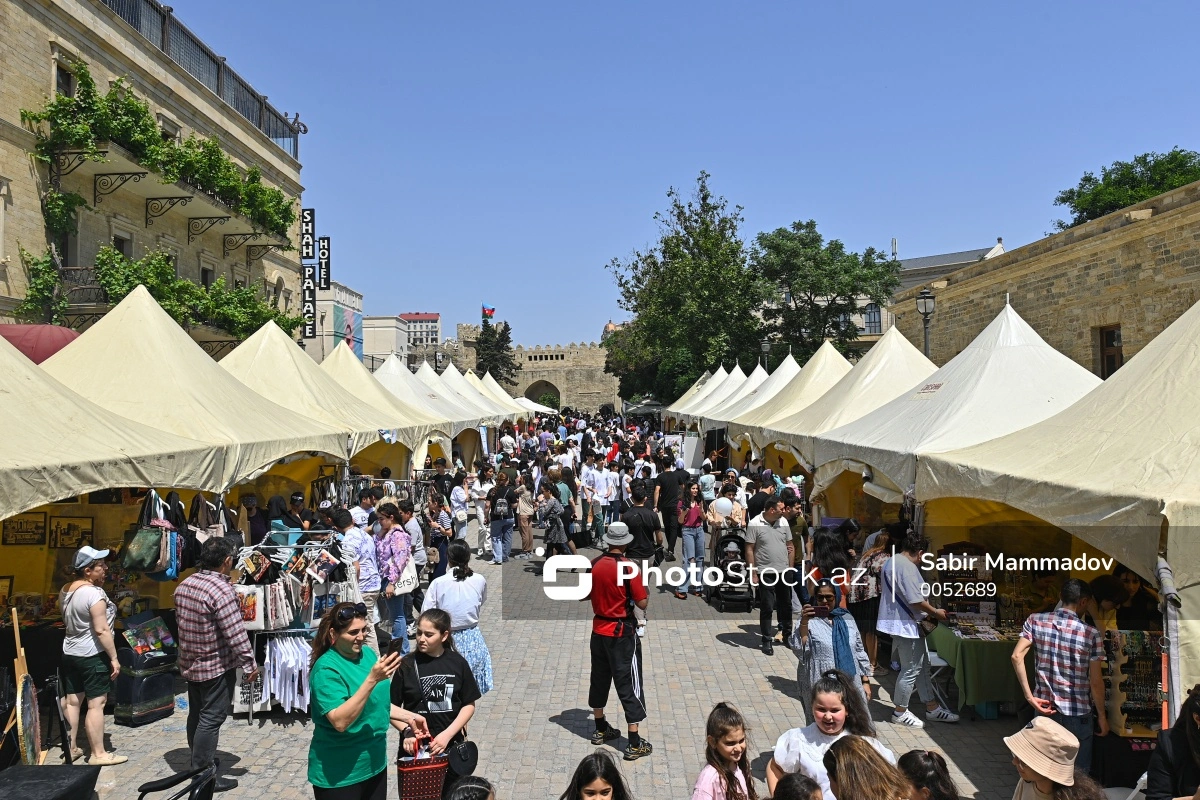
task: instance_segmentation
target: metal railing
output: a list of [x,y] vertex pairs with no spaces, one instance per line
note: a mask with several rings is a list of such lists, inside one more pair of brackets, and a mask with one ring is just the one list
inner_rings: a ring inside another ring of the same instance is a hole
[[91,267],[68,267],[60,269],[60,274],[65,295],[68,303],[72,305],[87,304],[103,304],[108,302],[106,293],[97,282],[95,269]]
[[225,64],[225,59],[218,56],[156,0],[99,0],[186,71],[214,92],[231,107],[265,134],[279,147],[294,158],[298,158],[299,135],[308,129],[297,120],[290,120],[276,110],[242,78]]

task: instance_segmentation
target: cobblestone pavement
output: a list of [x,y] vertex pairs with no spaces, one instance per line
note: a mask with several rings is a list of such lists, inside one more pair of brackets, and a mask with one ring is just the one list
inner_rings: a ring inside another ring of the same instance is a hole
[[[479,773],[496,784],[498,800],[559,797],[579,759],[593,749],[587,739],[592,729],[587,702],[589,616],[586,603],[547,600],[542,591],[539,558],[495,567],[475,562],[489,582],[489,598],[480,624],[493,657],[496,688],[482,699],[469,731],[482,750]],[[646,693],[650,714],[641,731],[654,746],[653,756],[621,766],[637,798],[688,798],[704,758],[704,724],[710,708],[721,699],[734,703],[749,719],[753,769],[760,796],[767,794],[762,778],[776,738],[787,729],[805,724],[795,685],[796,656],[781,646],[769,658],[758,650],[757,612],[718,612],[694,597],[681,602],[665,591],[651,588],[649,634],[643,639]],[[219,757],[241,786],[220,798],[311,798],[305,776],[311,729],[306,716],[276,712],[248,722],[244,714],[229,719],[222,731]],[[1010,797],[1017,779],[1001,737],[1020,727],[1014,716],[994,721],[965,719],[958,725],[931,724],[920,731],[884,723],[891,706],[875,701],[870,704],[882,740],[898,754],[916,748],[941,750],[947,756],[964,797],[999,800]],[[105,727],[116,751],[131,758],[127,764],[103,769],[98,788],[101,799],[135,798],[137,784],[184,768],[188,760],[183,709],[174,716],[140,728],[116,727],[109,717]],[[624,730],[623,716],[614,693],[607,708],[610,721]],[[885,676],[876,694],[886,699],[894,680]],[[62,754],[55,750],[48,761],[55,764]],[[390,748],[396,748],[396,733],[391,731]]]

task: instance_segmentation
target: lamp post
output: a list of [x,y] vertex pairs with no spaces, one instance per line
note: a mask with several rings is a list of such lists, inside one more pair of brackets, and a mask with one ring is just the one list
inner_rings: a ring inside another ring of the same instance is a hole
[[765,371],[767,368],[766,364],[770,349],[770,344],[769,340],[765,339],[761,342],[760,346],[762,354],[762,365]]
[[928,359],[930,356],[930,319],[935,310],[936,301],[934,296],[928,288],[923,288],[918,295],[916,299],[916,303],[917,311],[923,316],[924,338],[924,354]]

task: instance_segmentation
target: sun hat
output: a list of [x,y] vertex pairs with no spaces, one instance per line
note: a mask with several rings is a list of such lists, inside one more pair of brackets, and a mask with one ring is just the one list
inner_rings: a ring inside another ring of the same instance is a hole
[[613,546],[621,546],[631,544],[634,539],[633,535],[629,532],[628,527],[624,522],[617,521],[609,524],[608,529],[603,539],[606,545]]
[[110,553],[109,549],[97,550],[90,546],[83,546],[76,552],[73,562],[73,569],[78,570],[85,569],[96,561],[105,559]]
[[1039,775],[1061,785],[1070,786],[1074,784],[1074,764],[1079,748],[1078,738],[1063,726],[1047,717],[1037,716],[1023,729],[1003,740],[1014,756]]

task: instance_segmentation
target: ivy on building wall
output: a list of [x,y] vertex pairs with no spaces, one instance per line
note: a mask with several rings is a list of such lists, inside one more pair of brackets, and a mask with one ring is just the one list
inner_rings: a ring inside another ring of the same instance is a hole
[[19,255],[26,274],[27,288],[26,296],[14,310],[14,315],[18,320],[33,324],[63,324],[68,302],[62,289],[59,269],[51,249],[47,249],[42,255],[35,255],[20,247]]

